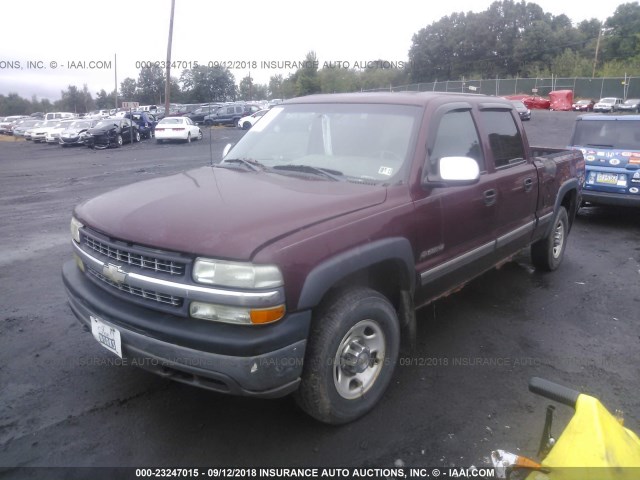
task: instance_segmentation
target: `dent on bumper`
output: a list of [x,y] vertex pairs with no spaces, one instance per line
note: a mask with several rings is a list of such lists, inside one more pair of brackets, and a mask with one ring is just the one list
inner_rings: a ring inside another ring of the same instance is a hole
[[[126,302],[116,300],[113,304],[114,308],[108,310],[96,307],[82,295],[78,295],[78,290],[86,291],[96,289],[95,293],[102,293],[95,286],[90,284],[78,270],[73,261],[66,263],[63,268],[63,277],[71,309],[81,323],[90,329],[90,316],[96,317],[119,330],[121,335],[123,355],[131,363],[152,372],[171,379],[203,388],[225,393],[268,398],[273,398],[287,395],[296,389],[300,381],[306,345],[306,337],[276,349],[258,354],[236,355],[222,354],[179,345],[166,338],[155,338],[133,328],[126,327],[118,317],[118,307],[126,306]],[[302,323],[302,331],[307,331],[311,312],[303,312],[299,319]],[[87,282],[77,290],[78,282]],[[130,306],[135,309],[140,307]]]

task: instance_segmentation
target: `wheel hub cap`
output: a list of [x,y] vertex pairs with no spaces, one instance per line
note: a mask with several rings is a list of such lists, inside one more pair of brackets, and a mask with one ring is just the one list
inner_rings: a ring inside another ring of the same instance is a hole
[[341,367],[346,374],[354,374],[363,373],[371,364],[371,354],[370,349],[360,343],[360,339],[355,339],[347,345],[341,357]]

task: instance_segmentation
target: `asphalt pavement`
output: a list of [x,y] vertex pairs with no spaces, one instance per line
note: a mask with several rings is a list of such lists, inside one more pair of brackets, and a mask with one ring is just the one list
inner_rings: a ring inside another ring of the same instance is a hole
[[[0,400],[0,478],[22,478],[30,472],[15,467],[110,466],[348,467],[437,466],[486,466],[492,449],[501,448],[535,456],[542,430],[547,401],[527,392],[527,382],[531,376],[540,376],[599,397],[608,408],[624,410],[626,426],[640,433],[640,314],[640,210],[594,207],[582,209],[570,234],[565,259],[558,271],[546,275],[535,271],[526,254],[470,283],[462,290],[419,311],[417,352],[403,355],[386,396],[368,416],[340,428],[319,424],[298,410],[291,398],[262,400],[226,396],[166,380],[122,362],[95,342],[74,318],[68,306],[60,275],[62,263],[71,257],[69,221],[73,206],[98,194],[140,180],[166,175],[218,161],[225,144],[239,139],[245,132],[231,128],[206,129],[202,142],[158,145],[151,141],[100,151],[5,140],[0,142]],[[568,143],[575,113],[536,111],[524,127],[532,145],[562,147]],[[558,406],[556,434],[571,416],[569,408]]]

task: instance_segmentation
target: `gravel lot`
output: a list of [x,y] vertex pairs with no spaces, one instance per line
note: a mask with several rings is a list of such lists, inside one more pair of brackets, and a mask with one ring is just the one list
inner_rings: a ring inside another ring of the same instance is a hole
[[[104,151],[34,144],[10,139],[0,143],[0,441],[0,477],[21,478],[30,473],[13,467],[54,466],[366,466],[391,467],[400,459],[406,466],[484,466],[492,449],[501,448],[535,456],[548,402],[527,392],[527,380],[535,374],[597,396],[610,408],[625,411],[626,425],[640,434],[640,330],[638,326],[640,270],[640,212],[634,209],[583,208],[571,233],[564,263],[557,272],[542,275],[532,269],[527,254],[473,282],[464,289],[419,311],[418,346],[416,354],[404,356],[384,400],[366,417],[343,427],[324,426],[301,414],[290,398],[269,401],[230,397],[168,381],[134,367],[123,366],[83,330],[68,308],[60,274],[62,263],[70,257],[68,218],[75,204],[113,188],[156,176],[166,175],[217,161],[225,144],[239,139],[244,132],[230,128],[205,129],[205,139],[189,144],[158,145],[149,141]],[[568,142],[575,115],[570,112],[535,111],[525,127],[532,145],[563,147]],[[557,434],[572,412],[558,405]]]

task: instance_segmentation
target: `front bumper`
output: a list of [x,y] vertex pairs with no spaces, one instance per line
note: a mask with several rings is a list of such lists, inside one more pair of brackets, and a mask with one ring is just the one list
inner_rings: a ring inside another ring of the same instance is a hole
[[151,310],[115,297],[88,280],[72,260],[64,264],[62,274],[72,311],[81,323],[90,328],[90,315],[119,330],[121,335],[123,358],[136,359],[135,364],[155,373],[174,380],[223,393],[270,398],[284,396],[296,389],[300,380],[311,316],[309,311],[294,313],[271,325],[257,326],[237,326],[191,319]]

